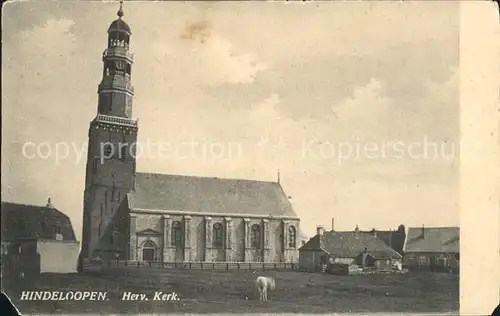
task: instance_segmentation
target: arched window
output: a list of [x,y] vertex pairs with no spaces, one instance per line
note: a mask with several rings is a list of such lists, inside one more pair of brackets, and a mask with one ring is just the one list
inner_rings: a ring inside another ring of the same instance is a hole
[[146,240],[142,247],[142,257],[143,261],[155,261],[155,256],[156,246],[154,242],[150,240]]
[[115,250],[121,249],[123,240],[122,235],[118,230],[114,230],[110,236],[110,245],[112,249],[117,249]]
[[172,245],[178,246],[178,247],[182,246],[182,233],[181,224],[179,221],[175,221],[172,225],[172,234],[171,232],[172,240]]
[[221,224],[219,223],[215,223],[213,226],[213,245],[216,247],[222,247],[223,243],[223,229]]
[[288,247],[291,248],[296,248],[296,230],[294,226],[289,226],[288,231]]
[[260,231],[260,227],[258,224],[254,224],[251,229],[251,245],[255,248],[260,248],[261,241],[260,240],[261,235]]
[[121,145],[120,152],[121,150],[120,155],[120,159],[122,160],[126,160],[127,155],[127,151],[128,145],[129,144],[123,143],[119,145]]

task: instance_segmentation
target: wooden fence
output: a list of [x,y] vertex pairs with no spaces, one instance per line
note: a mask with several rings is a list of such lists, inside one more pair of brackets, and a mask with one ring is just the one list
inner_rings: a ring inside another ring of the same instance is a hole
[[158,262],[136,261],[115,261],[111,260],[98,263],[84,263],[84,269],[87,270],[91,269],[122,268],[145,268],[168,269],[200,270],[225,271],[232,271],[236,270],[247,271],[285,270],[298,270],[298,263],[286,262]]

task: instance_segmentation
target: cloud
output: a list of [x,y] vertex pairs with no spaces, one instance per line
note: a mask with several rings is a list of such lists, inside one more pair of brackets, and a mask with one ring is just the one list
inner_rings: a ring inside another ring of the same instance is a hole
[[73,20],[65,19],[53,20],[55,19],[49,19],[44,26],[38,27],[22,32],[20,38],[24,50],[32,56],[31,52],[36,51],[39,58],[52,58],[57,57],[57,54],[62,55],[62,53],[72,51],[76,45],[76,41],[70,30],[75,23]]
[[[243,3],[236,5],[230,3],[218,3],[216,15],[224,16],[221,29],[236,43],[249,47],[253,47],[253,38],[267,44],[258,47],[260,54],[273,64],[277,63],[288,64],[291,57],[303,55],[307,56],[312,50],[318,56],[337,56],[350,55],[365,56],[369,55],[377,57],[391,46],[403,43],[417,43],[431,39],[442,41],[458,35],[458,5],[453,1],[420,1],[412,2],[378,1],[361,2],[349,1],[320,1],[303,5],[295,5],[281,2]],[[282,25],[301,25],[292,30]],[[349,30],[348,37],[345,30]],[[259,9],[255,10],[256,4]]]
[[232,44],[226,39],[221,36],[216,34],[211,24],[205,20],[188,23],[181,34],[181,39],[186,41],[190,44],[191,52],[193,58],[192,63],[197,64],[203,69],[198,69],[204,79],[204,84],[211,86],[226,84],[241,84],[252,83],[259,72],[268,68],[268,66],[258,60],[254,54],[250,53],[236,53]]
[[[86,75],[85,60],[76,57],[78,46],[76,39],[71,30],[75,23],[72,19],[50,19],[42,25],[21,32],[15,43],[16,51],[10,50],[6,55],[16,55],[5,70],[5,84],[7,88],[2,96],[8,102],[12,102],[17,105],[4,108],[3,114],[10,119],[5,124],[14,127],[18,124],[25,126],[22,131],[14,132],[11,137],[19,140],[28,137],[43,139],[45,137],[62,134],[46,126],[63,127],[69,122],[66,115],[70,116],[74,113],[73,104],[68,103],[68,97],[79,88],[86,88],[82,82]],[[23,116],[24,112],[30,115]],[[4,56],[11,60],[10,56]]]
[[428,80],[424,82],[424,88],[421,98],[407,104],[411,107],[411,111],[406,111],[414,116],[414,120],[405,119],[404,121],[407,129],[412,131],[416,137],[426,136],[435,141],[446,141],[451,143],[456,142],[455,146],[459,147],[459,130],[460,126],[459,121],[459,83],[458,81],[459,71],[458,67],[451,67],[447,77],[439,81],[434,81]]
[[338,119],[348,121],[355,119],[370,117],[383,113],[392,105],[393,100],[383,94],[383,87],[381,82],[375,78],[371,78],[368,84],[355,88],[351,97],[349,97],[337,105],[332,108],[334,114]]
[[181,35],[181,38],[191,40],[197,41],[203,44],[210,37],[212,26],[210,22],[203,18],[202,20],[191,23],[186,23],[186,27],[184,31]]
[[[21,32],[15,40],[14,49],[9,51],[5,57],[19,61],[12,63],[15,67],[7,68],[7,84],[12,86],[14,90],[19,89],[25,89],[28,85],[36,89],[31,93],[18,95],[16,99],[23,98],[23,106],[28,106],[27,103],[38,103],[42,95],[49,96],[54,100],[61,96],[61,92],[70,90],[82,83],[86,70],[84,58],[78,58],[78,43],[72,31],[75,21],[67,19],[50,19],[44,24]],[[44,111],[54,107],[45,107]]]
[[232,84],[245,83],[252,83],[255,79],[258,72],[267,69],[266,65],[257,61],[256,57],[250,53],[238,55],[235,55],[232,50],[232,45],[226,40],[220,37],[214,36],[206,43],[207,47],[196,50],[200,55],[201,62],[207,67],[207,74],[210,75],[208,85],[214,85],[228,83]]
[[458,109],[459,94],[459,67],[455,66],[450,69],[450,76],[443,82],[436,82],[428,80],[424,83],[425,91],[425,96],[423,100],[427,106],[428,105],[435,107],[442,107]]
[[274,119],[278,118],[278,115],[275,106],[280,102],[280,98],[278,94],[272,94],[272,95],[261,102],[255,105],[253,110],[252,112],[255,117],[260,119],[263,118]]

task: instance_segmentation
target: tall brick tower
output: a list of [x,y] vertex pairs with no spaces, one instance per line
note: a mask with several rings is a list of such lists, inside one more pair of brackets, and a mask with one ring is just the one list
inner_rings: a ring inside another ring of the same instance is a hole
[[98,87],[98,104],[96,117],[90,122],[84,198],[83,227],[81,259],[90,259],[96,256],[116,256],[115,252],[111,254],[113,239],[110,235],[115,233],[114,218],[118,208],[128,192],[132,190],[134,185],[136,164],[135,155],[135,144],[137,139],[138,123],[132,116],[132,105],[134,89],[131,83],[131,72],[133,61],[133,55],[129,49],[130,45],[131,29],[123,19],[122,1],[119,8],[118,19],[112,22],[108,30],[108,43],[102,57],[103,63],[103,75],[102,80]]

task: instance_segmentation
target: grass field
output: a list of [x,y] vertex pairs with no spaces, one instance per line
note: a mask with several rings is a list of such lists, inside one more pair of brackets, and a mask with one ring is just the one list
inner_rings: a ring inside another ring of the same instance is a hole
[[[448,274],[416,272],[398,275],[339,276],[298,272],[253,272],[241,271],[227,272],[187,270],[121,268],[105,271],[69,275],[47,274],[19,284],[15,288],[26,290],[87,290],[108,292],[109,301],[19,301],[19,296],[14,289],[10,296],[22,313],[209,313],[227,313],[244,312],[267,313],[335,313],[358,312],[442,312],[458,311],[459,306],[459,283],[457,274]],[[157,291],[169,292],[174,291],[181,297],[179,302],[144,301],[138,302],[120,300],[121,294],[125,291],[130,291],[151,294]],[[276,277],[276,290],[268,295],[269,301],[264,303],[258,302],[258,293],[251,283],[257,275],[266,275]]]

